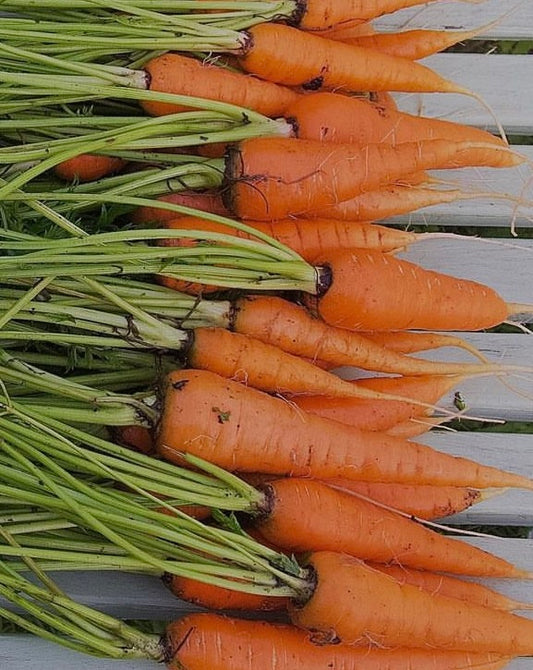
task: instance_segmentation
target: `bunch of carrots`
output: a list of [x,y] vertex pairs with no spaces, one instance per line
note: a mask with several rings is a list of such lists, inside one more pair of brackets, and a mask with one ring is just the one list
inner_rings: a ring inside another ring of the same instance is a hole
[[[462,339],[441,331],[486,329],[533,307],[507,302],[488,286],[434,272],[396,258],[395,253],[428,237],[372,223],[389,215],[473,195],[450,189],[426,171],[476,166],[505,169],[524,162],[499,136],[453,123],[398,112],[389,91],[451,92],[477,96],[415,61],[475,33],[426,31],[379,35],[369,22],[377,16],[421,3],[417,0],[326,2],[198,1],[197,5],[137,0],[116,8],[74,0],[66,13],[60,0],[36,9],[8,0],[1,7],[10,12],[0,44],[5,95],[0,102],[1,161],[0,202],[7,224],[0,234],[0,424],[2,429],[0,499],[14,520],[0,525],[0,586],[6,598],[24,610],[24,616],[0,612],[25,628],[83,652],[116,658],[149,658],[188,670],[256,667],[365,670],[497,670],[515,656],[533,656],[533,622],[510,612],[529,608],[461,577],[531,578],[531,573],[422,524],[465,509],[504,487],[533,489],[530,479],[443,454],[408,439],[455,415],[436,406],[467,375],[505,375],[530,369],[493,363]],[[171,623],[160,640],[72,602],[43,571],[67,565],[95,569],[99,550],[114,568],[159,575],[176,595],[215,610],[285,611],[291,624],[241,621],[210,612]],[[423,360],[411,354],[442,346],[460,346],[479,360],[468,364]],[[387,376],[346,382],[329,371],[344,364]],[[38,588],[19,574],[28,566],[44,584]],[[42,517],[24,527],[28,506]],[[214,60],[197,57],[201,52],[224,54]],[[133,531],[120,529],[121,513]]]

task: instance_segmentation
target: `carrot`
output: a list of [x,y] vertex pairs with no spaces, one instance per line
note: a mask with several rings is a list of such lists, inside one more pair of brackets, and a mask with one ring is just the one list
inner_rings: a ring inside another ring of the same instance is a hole
[[[251,296],[240,299],[235,303],[230,326],[235,331],[273,345],[297,356],[304,356],[340,366],[355,366],[365,369],[414,376],[429,374],[463,374],[498,371],[498,367],[476,364],[455,364],[428,361],[399,354],[368,340],[357,333],[346,329],[333,326],[311,316],[306,309],[275,296]],[[395,282],[395,291],[401,283]],[[345,290],[349,291],[350,282]]]
[[163,577],[163,581],[173,594],[183,600],[206,608],[220,610],[268,611],[283,610],[287,607],[288,599],[283,597],[265,596],[236,591],[212,584],[202,582],[183,576],[167,574]]
[[402,485],[393,483],[359,482],[338,478],[323,481],[328,485],[343,491],[355,493],[418,518],[430,520],[441,519],[458,513],[485,499],[482,491],[467,487]]
[[329,92],[321,92],[301,97],[289,106],[284,115],[293,126],[296,136],[303,139],[341,143],[369,144],[374,143],[385,143],[394,145],[419,140],[445,139],[454,142],[470,141],[492,143],[503,146],[502,140],[485,131],[449,121],[427,118],[389,109],[385,111],[380,107],[366,99],[345,96]]
[[468,351],[481,360],[486,360],[484,356],[472,345],[461,338],[451,335],[439,333],[402,331],[387,332],[378,332],[366,331],[364,336],[374,342],[394,351],[405,354],[418,352],[443,347],[456,347]]
[[[222,201],[222,197],[220,193],[213,191],[200,192],[188,191],[184,191],[160,196],[157,200],[164,202],[180,205],[222,216],[228,216],[229,212],[225,207]],[[156,207],[152,207],[144,206],[136,209],[132,216],[132,221],[137,224],[162,223],[172,220],[176,218],[176,212],[174,212]]]
[[440,649],[498,653],[504,655],[533,655],[533,621],[515,615],[425,592],[410,584],[401,584],[389,576],[371,568],[353,557],[331,552],[317,552],[311,556],[310,564],[316,572],[317,585],[310,599],[301,606],[291,606],[291,618],[296,625],[309,629],[325,631],[347,643],[371,642],[376,645],[387,647],[407,646]]
[[421,571],[393,565],[387,566],[380,564],[372,564],[373,568],[391,576],[399,582],[415,585],[428,592],[455,598],[486,607],[506,611],[531,609],[533,605],[516,601],[481,584],[446,575],[438,574],[428,571]]
[[379,220],[408,213],[426,207],[454,202],[463,199],[480,198],[480,195],[465,192],[458,189],[445,190],[428,187],[416,187],[396,184],[361,194],[353,198],[322,207],[314,208],[305,211],[299,212],[299,216],[310,218],[320,217],[335,218],[345,220]]
[[307,33],[285,25],[270,23],[261,23],[247,30],[249,41],[240,62],[243,69],[267,81],[290,86],[300,86],[309,90],[330,89],[356,91],[452,92],[474,96],[470,91],[444,78],[432,70],[415,62]]
[[[352,384],[309,362],[272,345],[240,333],[231,332],[222,328],[196,328],[192,336],[192,342],[187,353],[188,365],[194,368],[211,371],[223,377],[236,380],[267,392],[294,395],[302,394],[357,399],[364,398],[388,402],[412,397],[372,390],[370,386]],[[415,406],[427,408],[428,402],[412,399]],[[403,414],[409,416],[409,411],[413,412],[412,406],[409,402],[409,407]],[[464,369],[464,365],[459,363],[458,368]],[[455,383],[453,379],[448,385]]]
[[338,327],[362,330],[393,330],[412,329],[447,330],[478,330],[494,326],[506,320],[513,306],[508,306],[496,292],[488,287],[473,281],[460,279],[421,268],[414,264],[379,252],[367,250],[359,252],[353,250],[332,252],[325,258],[316,262],[327,265],[331,273],[331,282],[318,303],[318,312],[325,321]]
[[148,454],[153,453],[154,449],[153,437],[149,429],[139,425],[132,425],[130,426],[121,426],[111,427],[113,440],[119,444],[136,450],[142,453]]
[[210,613],[194,613],[167,625],[165,635],[171,658],[168,670],[251,670],[292,670],[300,668],[307,670],[430,670],[498,670],[508,661],[493,654],[473,654],[458,652],[404,649],[388,650],[360,648],[338,643],[328,644],[327,637],[315,635],[286,624],[233,619]]
[[[378,249],[384,252],[402,249],[422,238],[419,234],[364,222],[347,222],[326,218],[307,219],[289,218],[271,222],[246,220],[247,225],[279,241],[295,251],[306,260],[312,262],[319,255],[340,248],[361,248]],[[214,221],[192,217],[181,217],[166,221],[166,227],[173,229],[200,230],[234,235],[244,239],[253,239],[253,235],[240,230],[232,230],[227,225]],[[164,243],[173,246],[179,246],[189,241],[175,238]]]
[[[400,422],[424,415],[427,411],[419,405],[402,402],[339,398],[306,395],[292,398],[292,402],[303,411],[365,430],[376,431],[388,430]],[[432,405],[436,404],[440,398],[464,378],[460,376],[427,376],[391,378],[387,377],[363,379],[352,382],[355,386],[389,394],[399,395]]]
[[[362,23],[386,14],[391,13],[409,7],[425,4],[426,0],[345,0],[341,2],[319,0],[306,0],[297,26],[304,30],[322,30],[335,27],[357,26]],[[480,0],[465,0],[469,2],[476,2]]]
[[[418,485],[404,485],[396,483],[366,482],[340,478],[322,479],[322,483],[345,492],[354,493],[410,515],[422,519],[438,519],[458,513],[494,494],[486,494],[482,491],[467,487]],[[270,475],[259,473],[245,473],[242,478],[255,487],[263,487],[282,478],[278,475]],[[260,531],[260,528],[256,528],[258,535],[252,535],[264,543],[268,540]],[[274,546],[271,537],[270,544]]]
[[[191,96],[224,102],[251,109],[267,116],[281,116],[288,105],[300,96],[296,91],[217,65],[210,61],[201,61],[175,53],[166,53],[150,60],[144,67],[150,77],[150,90],[168,93]],[[165,115],[185,110],[189,111],[195,108],[154,101],[142,101],[143,109],[154,116]]]
[[90,154],[82,154],[57,164],[54,168],[54,172],[58,176],[66,181],[76,181],[85,182],[94,181],[109,174],[119,171],[126,164],[124,160],[110,156]]
[[270,502],[269,511],[255,522],[265,539],[290,552],[335,551],[352,555],[363,560],[455,574],[491,577],[529,577],[528,573],[501,559],[464,542],[438,533],[408,518],[347,492],[313,479],[286,478],[267,484],[266,491]]
[[438,140],[403,143],[395,147],[382,144],[370,144],[362,148],[349,144],[335,144],[277,137],[247,139],[230,150],[227,160],[225,177],[228,184],[225,204],[239,219],[274,220],[326,207],[351,198],[363,192],[375,190],[384,185],[392,184],[404,176],[423,170],[436,168],[497,165],[519,164],[524,160],[506,148],[487,143],[453,142]]
[[156,439],[158,455],[172,461],[182,462],[182,452],[186,451],[233,471],[274,473],[282,475],[309,476],[324,479],[339,477],[368,481],[469,486],[476,488],[497,487],[520,487],[533,489],[533,483],[530,479],[437,452],[429,447],[378,433],[363,431],[329,420],[302,413],[285,400],[279,399],[207,371],[181,370],[170,373],[165,382],[164,405]]
[[450,30],[411,30],[395,33],[378,33],[356,36],[349,38],[341,38],[345,43],[375,50],[381,53],[413,60],[421,59],[442,51],[462,41],[474,38],[486,29],[486,26],[477,29],[456,31]]

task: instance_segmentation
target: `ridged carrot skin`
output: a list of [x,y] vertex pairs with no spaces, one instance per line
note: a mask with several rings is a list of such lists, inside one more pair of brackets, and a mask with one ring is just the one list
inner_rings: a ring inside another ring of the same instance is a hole
[[492,327],[504,321],[509,316],[509,308],[503,299],[489,287],[473,281],[461,279],[429,270],[390,255],[368,250],[357,251],[335,251],[315,263],[327,265],[332,274],[332,283],[318,302],[318,312],[326,322],[340,328],[359,330],[405,330],[410,329],[474,331]]
[[[403,421],[416,417],[424,418],[429,411],[419,405],[387,400],[376,401],[304,395],[292,398],[292,402],[301,409],[312,414],[353,426],[363,430],[377,431],[388,430]],[[350,382],[356,386],[394,395],[415,399],[434,406],[441,398],[464,378],[460,376],[423,375],[418,377],[380,377],[357,380]]]
[[250,621],[233,619],[210,613],[195,613],[169,624],[165,632],[166,645],[172,658],[168,665],[169,670],[270,670],[333,670],[423,670],[497,670],[505,665],[508,659],[502,659],[493,654],[473,654],[458,652],[438,652],[431,650],[400,649],[392,650],[371,649],[336,643],[329,644],[326,636],[315,635],[286,624],[275,624],[264,621]]
[[393,145],[420,140],[445,139],[458,142],[465,141],[494,143],[503,147],[503,141],[487,132],[454,122],[417,116],[393,110],[386,110],[365,99],[345,96],[329,92],[320,92],[301,97],[288,107],[285,114],[286,118],[293,124],[296,136],[303,139],[340,143],[368,144],[373,143],[385,143]]
[[183,600],[206,608],[218,610],[265,611],[275,611],[286,610],[288,603],[288,599],[284,597],[264,596],[237,591],[214,585],[197,581],[189,578],[176,575],[167,575],[162,579],[172,593]]
[[54,168],[56,175],[68,182],[74,181],[87,182],[94,181],[110,174],[119,171],[127,163],[122,159],[110,156],[90,154],[82,154],[57,164]]
[[182,451],[188,451],[231,471],[244,472],[258,472],[320,478],[344,477],[364,481],[370,481],[467,486],[476,488],[497,487],[520,487],[533,490],[533,480],[435,451],[429,447],[379,433],[358,430],[340,423],[305,414],[285,401],[206,371],[192,370],[176,370],[168,376],[164,385],[164,404],[157,434],[157,451],[160,456],[182,464]]
[[[395,483],[365,482],[342,478],[333,478],[320,481],[334,488],[357,494],[419,518],[428,520],[442,518],[462,511],[486,498],[481,491],[468,487],[446,486],[408,485]],[[278,476],[258,473],[247,473],[241,477],[253,486],[260,488],[281,478]],[[266,540],[257,527],[254,531],[258,532],[257,538],[252,529],[247,531],[264,544]]]
[[444,575],[433,572],[410,569],[403,566],[386,566],[382,564],[371,564],[372,567],[392,577],[401,583],[407,583],[418,587],[428,592],[459,599],[485,607],[507,611],[526,609],[531,609],[533,605],[516,601],[477,582],[468,581],[449,575]]
[[243,334],[232,332],[222,328],[198,328],[194,330],[192,346],[188,350],[187,360],[191,367],[210,371],[227,378],[239,381],[252,387],[271,393],[286,394],[311,394],[339,397],[385,399],[390,397],[368,388],[356,386],[305,360],[280,349],[273,345],[265,343]]
[[336,634],[345,643],[371,643],[384,647],[406,646],[477,652],[491,652],[505,656],[528,656],[533,654],[533,621],[504,612],[425,592],[412,585],[403,584],[349,556],[330,552],[316,552],[309,561],[317,574],[317,585],[311,598],[301,607],[291,607],[291,620],[300,627]]
[[[207,61],[202,61],[175,53],[165,53],[149,61],[143,68],[150,74],[150,90],[208,99],[237,105],[272,117],[281,116],[289,104],[301,95],[294,90],[271,83],[246,74],[228,69]],[[149,113],[155,116],[161,116],[186,110],[190,111],[194,108],[155,101],[142,101],[142,107]]]
[[276,220],[327,207],[396,182],[403,177],[429,169],[495,165],[501,155],[503,166],[507,166],[511,157],[514,164],[521,164],[524,159],[511,153],[507,148],[488,143],[452,142],[445,140],[429,140],[402,143],[395,147],[384,144],[371,144],[361,147],[351,144],[341,144],[276,137],[245,139],[230,151],[226,163],[225,177],[226,181],[225,204],[237,218],[257,220]]
[[506,561],[459,540],[442,535],[404,516],[313,479],[285,478],[270,483],[266,488],[270,502],[269,513],[257,521],[259,530],[266,539],[291,552],[332,551],[349,554],[366,561],[399,565],[422,570],[474,576],[524,578],[529,574]]
[[[266,234],[297,252],[304,259],[311,262],[320,255],[336,249],[363,248],[375,249],[385,252],[403,249],[418,240],[418,234],[370,223],[353,221],[349,222],[322,218],[308,219],[289,218],[271,222],[246,220],[247,225],[262,233]],[[170,219],[164,224],[170,229],[200,230],[234,235],[242,239],[256,239],[253,234],[237,230],[220,223],[190,216]],[[164,243],[174,246],[190,243],[187,239],[181,240],[174,238]]]
[[374,50],[352,45],[304,32],[286,25],[270,23],[261,23],[247,30],[249,42],[240,61],[242,69],[267,81],[288,86],[301,86],[309,90],[330,89],[352,91],[384,91],[469,93],[464,88],[444,78],[429,68],[412,61],[380,53]]

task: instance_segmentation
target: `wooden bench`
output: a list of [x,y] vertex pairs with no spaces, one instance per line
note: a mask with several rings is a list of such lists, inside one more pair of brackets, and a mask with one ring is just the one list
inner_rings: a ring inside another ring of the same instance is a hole
[[[510,301],[533,303],[533,240],[517,239],[499,240],[507,246],[473,241],[437,240],[416,245],[404,256],[427,267],[485,282],[498,290]],[[484,96],[510,135],[533,135],[533,56],[524,55],[444,54],[427,59],[429,65]],[[58,575],[57,580],[77,599],[117,616],[138,619],[169,620],[193,609],[174,599],[156,579],[118,574],[89,574]],[[384,30],[401,27],[435,27],[466,28],[486,23],[517,6],[516,10],[486,32],[482,38],[521,40],[533,39],[533,3],[516,0],[488,0],[479,6],[452,2],[404,11],[379,21]],[[533,435],[489,432],[460,432],[434,431],[420,440],[447,452],[473,458],[533,477]],[[155,664],[141,661],[109,661],[87,658],[28,636],[0,636],[0,668],[12,670],[120,670],[150,670]],[[530,396],[514,394],[498,380],[485,378],[464,382],[459,389],[467,402],[469,414],[507,420],[533,422],[533,377],[508,380]],[[397,220],[402,223],[509,227],[514,210],[509,204],[490,196],[484,199],[428,208]],[[533,526],[533,496],[531,492],[509,491],[449,520],[455,524],[477,524]],[[495,125],[487,112],[475,101],[463,96],[441,95],[400,95],[397,100],[403,109],[491,128]],[[466,337],[494,360],[533,366],[533,339],[525,334],[498,334],[472,333]],[[464,170],[461,175],[450,173],[443,177],[490,192],[520,193],[526,199],[530,167],[504,171]],[[533,539],[474,538],[470,541],[533,571]],[[533,601],[533,582],[493,581],[492,585],[518,600]],[[533,205],[515,212],[518,225],[531,226]],[[454,349],[438,353],[442,359],[469,360],[469,356]],[[520,659],[509,664],[509,670],[532,670],[532,659]],[[517,146],[518,150],[533,159],[533,147]],[[452,392],[442,404],[452,408]]]

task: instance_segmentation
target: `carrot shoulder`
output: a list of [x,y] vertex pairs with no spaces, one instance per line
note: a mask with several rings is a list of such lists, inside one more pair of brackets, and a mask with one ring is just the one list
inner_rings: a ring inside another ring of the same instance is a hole
[[449,456],[425,446],[383,434],[357,430],[352,427],[303,413],[285,400],[274,397],[206,371],[182,370],[173,372],[167,377],[164,388],[164,404],[156,441],[158,454],[170,460],[182,463],[182,451],[188,451],[232,471],[255,472],[323,478],[344,477],[365,481],[395,481],[403,483],[463,485],[477,488],[514,486],[533,489],[533,483],[530,479],[481,465],[467,459]]
[[413,646],[440,649],[485,652],[516,656],[533,655],[533,621],[504,612],[463,602],[453,598],[427,593],[410,584],[403,584],[349,556],[331,552],[318,552],[312,555],[310,562],[317,574],[317,585],[311,598],[302,606],[291,607],[291,619],[299,626],[335,634],[345,643],[372,643],[382,647]]

